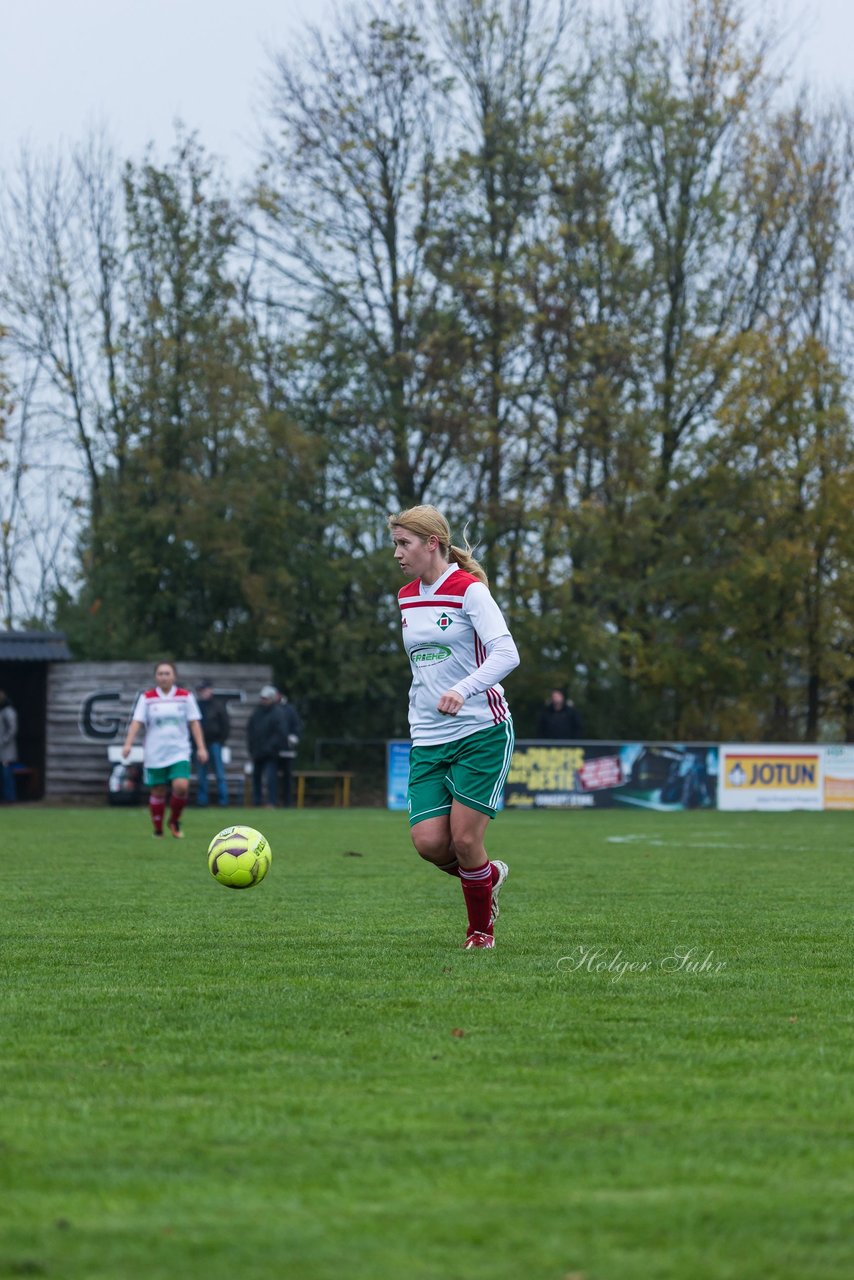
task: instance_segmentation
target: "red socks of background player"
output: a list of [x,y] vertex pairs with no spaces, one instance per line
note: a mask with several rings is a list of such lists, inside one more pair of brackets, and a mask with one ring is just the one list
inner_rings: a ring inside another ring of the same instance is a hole
[[[149,793],[149,810],[155,834],[163,835],[163,824],[166,805],[165,797]],[[170,823],[179,823],[181,815],[187,803],[187,796],[179,796],[174,792],[170,793]]]
[[173,791],[170,795],[170,822],[178,823],[182,813],[187,803],[187,797],[178,795]]
[[165,808],[165,797],[149,793],[149,804],[150,814],[155,834],[163,835],[163,823]]
[[482,867],[474,870],[458,869],[467,910],[469,922],[468,933],[492,933],[491,917],[493,873],[497,879],[497,870],[488,860]]

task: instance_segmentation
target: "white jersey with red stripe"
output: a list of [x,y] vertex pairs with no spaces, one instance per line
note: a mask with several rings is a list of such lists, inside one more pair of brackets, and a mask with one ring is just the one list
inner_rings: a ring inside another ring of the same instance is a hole
[[158,688],[147,690],[139,696],[132,719],[145,725],[144,761],[146,768],[162,768],[190,758],[191,751],[189,722],[202,719],[195,696],[188,690],[173,685],[169,693],[164,693]]
[[436,707],[441,696],[483,664],[488,643],[511,632],[488,587],[471,574],[452,564],[446,573],[429,586],[416,578],[398,592],[404,644],[411,665],[413,678],[409,697],[409,725],[414,745],[434,745],[461,739],[471,733],[512,720],[501,683],[467,699],[454,717],[439,712]]

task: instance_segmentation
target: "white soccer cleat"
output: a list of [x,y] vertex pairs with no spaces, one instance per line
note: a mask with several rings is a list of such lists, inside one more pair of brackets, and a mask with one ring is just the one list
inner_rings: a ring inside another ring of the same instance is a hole
[[481,932],[472,932],[466,939],[463,949],[477,949],[481,948],[490,949],[494,949],[494,935]]
[[509,867],[505,862],[498,860],[493,860],[493,864],[498,868],[498,878],[492,889],[492,904],[491,909],[490,924],[493,926],[500,913],[498,902],[498,896],[509,874]]

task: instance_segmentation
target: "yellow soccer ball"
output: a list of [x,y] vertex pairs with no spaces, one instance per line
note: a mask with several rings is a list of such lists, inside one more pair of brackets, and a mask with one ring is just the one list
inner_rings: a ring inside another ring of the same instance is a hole
[[208,865],[211,873],[218,882],[230,888],[239,889],[252,887],[264,879],[271,866],[271,851],[268,841],[259,831],[247,826],[232,826],[220,831],[212,840],[208,849]]

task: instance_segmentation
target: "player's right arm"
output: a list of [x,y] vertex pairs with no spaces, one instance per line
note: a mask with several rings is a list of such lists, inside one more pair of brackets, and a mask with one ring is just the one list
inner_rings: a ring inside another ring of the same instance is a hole
[[140,697],[135,708],[134,717],[129,725],[122,751],[123,758],[127,758],[130,752],[134,742],[141,728],[143,728],[145,723],[144,698]]
[[133,720],[130,724],[122,750],[123,757],[127,758],[130,752],[136,737],[143,726],[142,721]]

